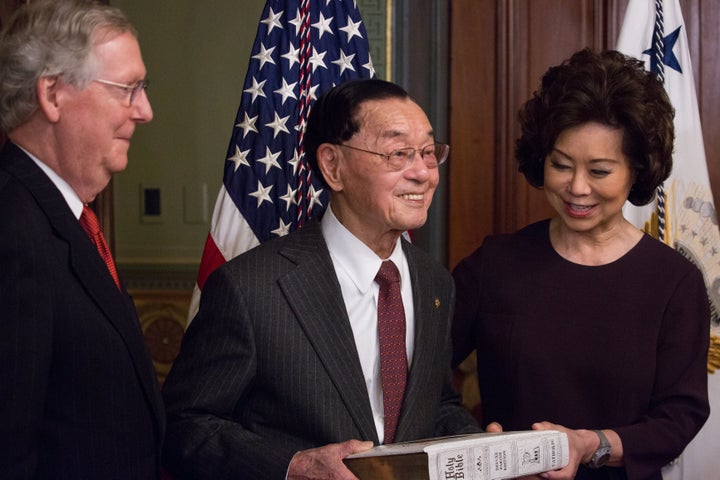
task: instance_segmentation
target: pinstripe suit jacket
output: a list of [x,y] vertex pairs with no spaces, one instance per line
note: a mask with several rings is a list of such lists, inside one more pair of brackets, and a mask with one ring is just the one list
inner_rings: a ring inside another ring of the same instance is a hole
[[0,352],[0,477],[4,479],[151,479],[159,476],[159,457],[164,429],[164,411],[156,379],[131,299],[126,292],[119,292],[100,257],[59,191],[42,170],[15,145],[8,143],[0,155]]
[[[283,479],[292,456],[297,451],[351,439],[378,440],[362,371],[341,291],[319,223],[311,223],[290,235],[264,244],[230,261],[211,275],[203,290],[199,312],[187,331],[182,348],[163,389],[168,415],[165,464],[179,478],[208,479]],[[454,286],[448,272],[415,247],[403,241],[412,279],[416,326],[415,349],[395,441],[401,441],[480,430],[452,390],[449,362],[449,326],[454,300]]]

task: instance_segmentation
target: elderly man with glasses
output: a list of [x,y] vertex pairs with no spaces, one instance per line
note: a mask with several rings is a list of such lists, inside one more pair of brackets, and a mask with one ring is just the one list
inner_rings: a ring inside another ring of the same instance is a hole
[[0,35],[0,127],[10,139],[0,153],[0,326],[0,475],[4,479],[159,479],[161,447],[165,422],[164,410],[154,370],[131,298],[123,287],[96,218],[88,204],[108,185],[113,174],[126,168],[131,138],[138,124],[150,121],[153,114],[146,92],[146,72],[134,28],[118,9],[83,0],[33,0],[19,9]]
[[451,386],[449,331],[455,292],[449,272],[405,239],[402,233],[422,226],[439,180],[438,166],[447,159],[449,146],[436,142],[430,122],[421,108],[398,85],[378,80],[358,80],[339,85],[321,96],[312,108],[304,138],[309,163],[330,189],[330,204],[321,221],[309,223],[289,235],[267,242],[220,267],[210,276],[203,290],[199,312],[189,327],[183,346],[163,389],[169,418],[164,463],[178,478],[209,479],[232,478],[255,479],[355,479],[341,459],[377,444],[480,431]]

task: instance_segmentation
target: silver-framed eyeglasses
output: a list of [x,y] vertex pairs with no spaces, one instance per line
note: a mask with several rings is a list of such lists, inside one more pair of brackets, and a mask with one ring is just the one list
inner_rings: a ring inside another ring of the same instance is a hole
[[439,143],[432,143],[419,148],[407,147],[394,150],[388,153],[384,153],[376,152],[359,148],[345,144],[337,144],[340,146],[355,150],[380,156],[386,159],[386,163],[390,170],[398,171],[403,170],[413,163],[416,153],[420,154],[427,168],[436,168],[447,160],[450,148],[449,144]]
[[138,81],[132,84],[125,84],[106,80],[102,79],[94,79],[93,81],[103,84],[116,87],[123,89],[126,94],[129,94],[129,106],[132,106],[133,103],[138,94],[142,90],[146,90],[150,84],[148,79]]

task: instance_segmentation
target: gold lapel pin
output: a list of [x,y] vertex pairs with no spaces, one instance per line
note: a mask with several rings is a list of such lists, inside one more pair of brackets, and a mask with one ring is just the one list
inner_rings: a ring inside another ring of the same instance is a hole
[[440,306],[440,300],[437,296],[434,301],[434,305],[437,310]]

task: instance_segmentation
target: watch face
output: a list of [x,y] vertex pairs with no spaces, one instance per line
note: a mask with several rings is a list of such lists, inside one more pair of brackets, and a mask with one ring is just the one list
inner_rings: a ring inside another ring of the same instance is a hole
[[608,461],[610,457],[610,451],[609,447],[600,447],[594,454],[591,460],[588,465],[592,468],[599,468],[605,465]]

